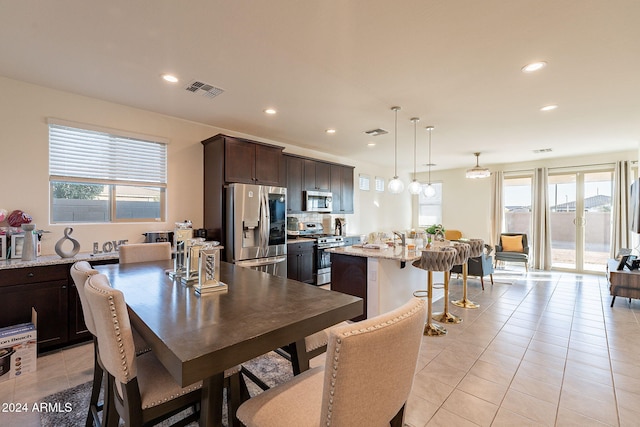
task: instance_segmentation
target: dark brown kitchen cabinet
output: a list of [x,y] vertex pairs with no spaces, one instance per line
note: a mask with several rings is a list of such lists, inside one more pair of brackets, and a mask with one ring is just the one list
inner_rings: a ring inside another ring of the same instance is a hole
[[285,159],[287,182],[287,209],[288,213],[298,213],[303,212],[304,207],[303,194],[303,181],[305,160],[301,158],[293,156],[285,155]]
[[368,259],[365,257],[352,256],[338,253],[331,253],[331,290],[359,297],[363,299],[363,314],[350,320],[359,321],[367,318],[367,267]]
[[[69,273],[72,263],[5,269],[0,270],[0,327],[4,327],[31,321],[31,310],[33,306],[37,313],[37,331],[38,353],[89,339],[91,335],[86,328],[78,294]],[[116,259],[91,262],[95,264],[118,262]]]
[[353,167],[344,165],[332,164],[331,167],[331,191],[333,195],[333,208],[332,213],[342,214],[353,213],[354,209],[353,203],[354,189],[354,179],[353,175],[354,171]]
[[300,242],[294,242],[296,241],[287,244],[287,278],[311,284],[315,283],[313,275],[314,269],[314,241]]
[[304,161],[304,190],[330,191],[330,184],[331,164],[324,162],[308,159]]
[[282,147],[269,146],[238,139],[225,137],[224,140],[224,161],[225,181],[228,183],[242,183],[266,185],[281,186],[281,170],[283,166]]
[[68,277],[68,265],[63,264],[59,265],[43,266],[0,270],[0,328],[30,321],[32,306],[37,311],[37,334],[38,352],[65,344],[68,340],[67,316],[69,284]]

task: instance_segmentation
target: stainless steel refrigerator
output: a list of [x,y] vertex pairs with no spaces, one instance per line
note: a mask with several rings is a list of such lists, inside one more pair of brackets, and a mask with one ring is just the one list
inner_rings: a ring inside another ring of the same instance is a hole
[[287,277],[286,252],[286,188],[235,183],[228,186],[226,190],[226,214],[227,222],[225,247],[228,262],[266,272],[278,276]]

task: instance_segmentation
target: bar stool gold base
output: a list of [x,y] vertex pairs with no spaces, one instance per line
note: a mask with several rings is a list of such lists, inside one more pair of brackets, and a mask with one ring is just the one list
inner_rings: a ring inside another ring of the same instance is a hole
[[446,335],[447,331],[443,326],[439,325],[429,322],[428,321],[425,325],[423,334],[426,336],[439,336]]
[[451,303],[457,306],[464,308],[476,309],[480,307],[480,305],[473,302],[465,298],[464,299],[453,301],[451,301]]
[[466,262],[462,267],[463,273],[463,298],[455,301],[450,301],[455,305],[463,308],[476,309],[480,307],[480,305],[475,303],[471,301],[467,298],[467,288],[468,266]]
[[445,313],[435,313],[432,318],[434,320],[442,323],[455,324],[462,323],[463,319],[457,316],[452,314],[452,313],[447,312]]

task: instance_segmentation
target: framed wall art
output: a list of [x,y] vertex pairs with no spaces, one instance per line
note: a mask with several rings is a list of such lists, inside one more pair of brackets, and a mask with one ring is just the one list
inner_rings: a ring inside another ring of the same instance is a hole
[[6,243],[6,235],[0,235],[0,259],[6,259],[7,246]]

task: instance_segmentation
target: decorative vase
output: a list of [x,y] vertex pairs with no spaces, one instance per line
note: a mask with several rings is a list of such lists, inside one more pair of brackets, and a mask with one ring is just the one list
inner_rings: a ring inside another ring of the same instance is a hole
[[[80,245],[78,241],[70,237],[73,230],[74,229],[70,227],[66,227],[64,231],[64,235],[55,245],[55,252],[62,258],[70,258],[74,256],[78,253],[80,249]],[[73,244],[71,251],[65,251],[62,247],[67,240]]]
[[23,245],[21,259],[25,261],[31,261],[37,259],[37,234],[35,231],[35,224],[22,224],[21,227],[24,231]]

